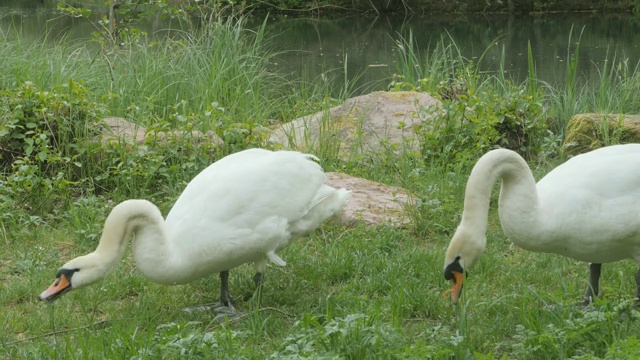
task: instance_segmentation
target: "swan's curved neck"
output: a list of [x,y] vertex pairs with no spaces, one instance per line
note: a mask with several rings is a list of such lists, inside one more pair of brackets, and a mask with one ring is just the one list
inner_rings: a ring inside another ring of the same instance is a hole
[[156,206],[145,200],[127,200],[115,206],[106,219],[101,239],[98,246],[94,252],[110,268],[114,267],[123,256],[130,237],[135,236],[133,248],[137,268],[150,280],[162,282],[166,281],[165,274],[175,273],[172,268],[172,255],[176,255],[170,247],[170,243],[166,235],[164,218]]
[[461,224],[467,229],[475,229],[483,234],[487,232],[488,217],[492,188],[499,178],[502,182],[499,203],[499,211],[503,232],[518,244],[518,238],[529,229],[536,229],[533,225],[537,220],[536,212],[538,207],[538,198],[536,184],[530,169],[526,162],[515,152],[504,149],[498,149],[485,154],[477,163],[473,169],[467,183]]

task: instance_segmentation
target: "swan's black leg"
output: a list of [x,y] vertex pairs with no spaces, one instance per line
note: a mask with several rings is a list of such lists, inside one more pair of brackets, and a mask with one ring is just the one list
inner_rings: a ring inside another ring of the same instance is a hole
[[241,316],[242,314],[238,313],[231,303],[231,298],[229,290],[229,281],[228,283],[229,274],[228,270],[226,271],[221,271],[219,275],[220,275],[221,284],[220,297],[220,302],[215,305],[217,314],[213,320],[220,322],[224,320]]
[[262,297],[262,290],[265,277],[264,272],[256,271],[255,276],[254,274],[253,278],[255,285],[255,290],[252,296],[248,296],[245,300],[249,301],[247,300],[253,299],[253,302],[259,306],[261,297]]
[[216,319],[221,320],[225,318],[229,318],[234,317],[239,315],[236,310],[233,306],[231,302],[231,298],[229,290],[229,271],[223,271],[219,273],[221,283],[220,288],[220,301],[214,304],[206,304],[192,307],[184,308],[183,311],[191,313],[197,311],[201,311],[208,310],[214,308],[217,313]]
[[228,285],[229,271],[223,271],[219,273],[220,277],[221,283],[220,302],[220,305],[227,307],[231,310],[236,311],[231,303],[231,297],[229,291],[229,283]]
[[[254,303],[259,307],[262,294],[262,288],[264,281],[265,277],[265,273],[267,262],[266,256],[255,262],[255,274],[253,278],[255,285],[255,290],[252,297],[253,299]],[[250,296],[245,299],[250,300],[251,296]]]
[[599,280],[601,273],[601,268],[602,264],[598,263],[590,263],[590,269],[589,284],[585,293],[583,300],[582,305],[585,306],[589,305],[598,295],[599,289]]
[[256,272],[253,278],[256,288],[256,289],[260,289],[262,284],[263,284],[265,276],[263,272]]

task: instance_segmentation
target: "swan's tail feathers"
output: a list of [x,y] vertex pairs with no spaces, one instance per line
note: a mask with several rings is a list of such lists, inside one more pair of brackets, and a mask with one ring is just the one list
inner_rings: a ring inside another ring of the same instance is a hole
[[310,212],[321,205],[324,201],[327,208],[327,210],[331,212],[330,216],[335,214],[342,210],[342,208],[351,195],[351,191],[342,188],[338,190],[327,185],[323,185],[314,198],[308,208]]
[[277,265],[282,267],[285,266],[286,266],[286,262],[273,251],[270,251],[266,254],[268,259]]
[[305,234],[319,227],[322,222],[335,215],[341,212],[345,204],[351,195],[351,191],[344,189],[336,189],[327,185],[323,185],[318,192],[308,207],[303,216],[291,222],[291,234],[295,237]]

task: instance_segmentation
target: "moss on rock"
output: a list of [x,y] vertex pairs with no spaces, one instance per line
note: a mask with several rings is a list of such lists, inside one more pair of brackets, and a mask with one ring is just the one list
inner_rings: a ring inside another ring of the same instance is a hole
[[567,126],[563,148],[564,152],[569,155],[575,155],[583,153],[608,145],[620,143],[636,143],[640,142],[640,115],[616,114],[590,113],[576,114],[570,120]]

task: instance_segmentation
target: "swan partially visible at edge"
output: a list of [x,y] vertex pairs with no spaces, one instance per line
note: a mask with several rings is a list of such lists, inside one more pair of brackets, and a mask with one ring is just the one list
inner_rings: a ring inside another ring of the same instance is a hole
[[40,299],[51,301],[67,291],[89,285],[103,278],[122,258],[130,238],[134,236],[133,253],[136,265],[145,277],[154,282],[167,285],[184,284],[217,272],[221,280],[220,304],[234,311],[228,287],[228,271],[245,263],[254,262],[256,271],[254,278],[257,288],[261,285],[268,260],[280,266],[286,264],[276,253],[294,239],[315,229],[323,222],[340,211],[351,194],[345,189],[336,189],[325,184],[325,175],[315,156],[291,151],[272,151],[261,149],[249,149],[225,157],[209,166],[191,180],[164,220],[158,207],[146,200],[127,200],[114,207],[106,219],[99,243],[95,251],[67,262],[58,271],[55,282],[40,295]]
[[[640,143],[605,147],[576,156],[554,169],[536,184],[531,171],[524,159],[515,152],[504,149],[492,150],[481,157],[473,169],[467,183],[461,222],[453,236],[446,252],[444,264],[444,277],[453,282],[452,301],[456,303],[461,292],[465,272],[472,267],[486,247],[486,235],[491,192],[496,181],[501,180],[499,203],[499,216],[503,231],[512,242],[526,250],[559,254],[574,259],[590,263],[590,273],[589,284],[582,302],[587,306],[598,294],[601,264],[627,259],[632,259],[640,263]],[[640,271],[634,276],[637,284],[636,305],[640,298]]]

